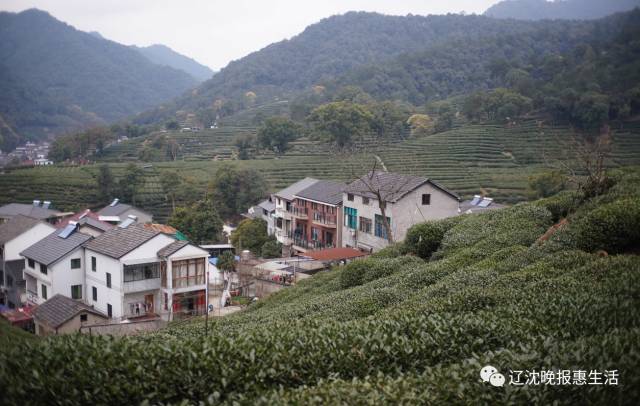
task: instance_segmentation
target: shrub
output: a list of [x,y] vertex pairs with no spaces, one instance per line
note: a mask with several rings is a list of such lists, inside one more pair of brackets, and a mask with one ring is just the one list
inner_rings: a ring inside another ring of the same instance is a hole
[[405,246],[406,252],[412,253],[424,259],[429,259],[433,253],[437,251],[447,231],[460,221],[456,218],[452,218],[436,221],[426,222],[412,226],[408,231],[405,241]]
[[405,268],[418,264],[423,262],[419,258],[407,256],[402,257],[378,259],[379,258],[368,258],[351,262],[343,267],[340,277],[340,284],[343,289],[354,287],[392,274]]
[[375,253],[370,256],[372,258],[395,258],[406,254],[407,252],[406,245],[401,242],[397,242],[392,244]]
[[545,199],[539,200],[536,204],[547,209],[552,214],[554,223],[558,221],[562,218],[565,218],[576,209],[578,200],[575,192],[569,191],[565,191]]
[[589,251],[604,250],[610,253],[619,253],[626,252],[632,249],[637,249],[640,245],[640,198],[629,198],[606,204],[590,212],[578,220],[576,225],[577,243],[580,248]]

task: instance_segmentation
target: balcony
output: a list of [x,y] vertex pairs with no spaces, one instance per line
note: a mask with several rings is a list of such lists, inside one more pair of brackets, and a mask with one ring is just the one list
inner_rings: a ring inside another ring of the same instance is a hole
[[314,223],[319,224],[326,226],[332,227],[336,227],[337,223],[337,216],[335,215],[319,213],[318,214],[317,212],[313,214],[313,220],[312,220]]
[[335,248],[335,243],[326,243],[319,241],[311,240],[311,241],[304,239],[295,237],[297,238],[293,238],[293,245],[299,248],[306,250],[314,250],[331,248]]
[[126,282],[123,283],[123,291],[126,295],[126,293],[130,293],[146,291],[160,289],[161,284],[161,280],[158,276],[158,278],[144,279]]
[[292,209],[292,215],[300,219],[308,219],[308,208],[304,207],[297,207],[295,205]]

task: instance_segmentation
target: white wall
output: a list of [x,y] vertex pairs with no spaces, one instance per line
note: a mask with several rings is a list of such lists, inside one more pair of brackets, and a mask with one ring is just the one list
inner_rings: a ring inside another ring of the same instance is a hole
[[[396,203],[387,203],[386,215],[391,219],[391,227],[394,241],[401,241],[405,239],[408,229],[413,225],[427,221],[457,216],[459,201],[431,184],[427,183],[405,196]],[[350,229],[342,221],[343,239],[343,246],[350,246],[358,248],[371,248],[375,251],[388,246],[388,241],[375,235],[375,215],[381,215],[377,199],[371,198],[368,205],[362,204],[362,197],[355,195],[353,201],[348,201],[346,192],[343,196],[343,206],[357,209],[358,225],[356,230],[357,242],[352,236]],[[365,217],[370,219],[372,223],[370,235],[359,230],[360,217]],[[431,194],[430,205],[422,205],[422,194]]]
[[[83,287],[82,294],[82,299],[85,300],[84,284],[85,286],[84,263],[84,248],[78,246],[78,248],[65,256],[55,263],[50,266],[48,270],[48,275],[51,281],[51,291],[49,292],[49,298],[56,294],[61,294],[70,298],[72,297],[71,292],[71,285],[80,285]],[[71,259],[76,259],[81,258],[81,268],[77,269],[71,269]]]
[[[112,305],[112,317],[117,318],[122,317],[122,310],[123,294],[121,290],[122,270],[122,265],[118,260],[85,248],[85,261],[86,271],[85,302],[90,305],[94,306],[96,310],[107,314],[107,303]],[[107,288],[106,277],[107,272],[111,273],[112,288]],[[91,264],[91,257],[96,257],[96,272],[92,271]],[[94,286],[97,288],[97,301],[93,301],[92,290]]]
[[5,261],[17,260],[22,258],[19,254],[27,248],[49,235],[56,229],[48,223],[40,222],[5,244]]

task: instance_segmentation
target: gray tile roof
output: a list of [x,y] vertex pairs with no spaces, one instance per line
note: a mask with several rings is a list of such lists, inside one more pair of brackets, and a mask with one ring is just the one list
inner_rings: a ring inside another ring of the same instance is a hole
[[46,209],[40,206],[34,206],[31,204],[11,203],[0,207],[0,217],[13,217],[17,215],[22,215],[38,219],[47,219],[51,217],[55,217],[62,213],[58,211],[51,209]]
[[116,227],[91,240],[84,245],[88,249],[118,259],[125,255],[157,235],[161,232],[152,228],[148,228],[141,224],[135,223],[126,228]]
[[325,180],[320,180],[295,194],[296,197],[302,198],[333,205],[340,205],[342,202],[342,194],[346,185],[342,183]]
[[80,219],[79,224],[82,225],[87,225],[96,229],[103,231],[107,231],[116,227],[111,224],[88,217],[87,217]]
[[274,193],[274,195],[283,199],[291,201],[294,199],[294,195],[306,188],[319,181],[318,180],[310,177],[307,177],[303,179],[294,183],[286,188]]
[[39,322],[43,322],[54,329],[59,327],[81,312],[88,312],[107,319],[107,316],[97,311],[91,307],[83,303],[60,294],[56,294],[35,309],[33,314],[35,319]]
[[170,256],[181,249],[182,248],[190,244],[188,243],[190,242],[183,240],[177,240],[164,247],[157,252],[157,256],[160,258],[166,258]]
[[486,207],[481,207],[476,205],[472,205],[470,200],[465,200],[459,204],[460,213],[466,213],[468,210],[472,213],[478,213],[493,210],[503,209],[509,206],[493,202],[488,206]]
[[257,205],[262,209],[264,209],[270,212],[275,210],[275,203],[272,202],[268,200],[265,200],[261,202]]
[[451,191],[425,177],[421,177],[381,171],[374,171],[367,174],[351,183],[345,188],[345,192],[361,196],[372,198],[376,198],[376,195],[370,190],[379,190],[384,200],[388,202],[396,202],[407,194],[421,186],[428,183],[448,194],[456,199],[459,199],[458,195]]
[[114,206],[107,205],[97,212],[101,216],[119,216],[128,210],[133,209],[148,214],[148,213],[143,210],[131,205],[123,203],[119,203]]
[[54,263],[80,246],[92,238],[92,236],[76,231],[69,235],[66,239],[59,236],[61,230],[55,230],[54,232],[22,251],[19,255],[32,259],[37,262],[48,266]]
[[16,215],[3,224],[0,224],[0,245],[4,244],[18,236],[31,228],[41,221],[40,220],[25,216],[21,215]]

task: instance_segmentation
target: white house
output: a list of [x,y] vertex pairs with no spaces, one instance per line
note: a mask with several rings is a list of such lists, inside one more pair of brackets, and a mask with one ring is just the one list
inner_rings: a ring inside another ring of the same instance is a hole
[[177,241],[173,236],[161,232],[157,229],[140,224],[132,224],[125,227],[119,226],[86,243],[85,248],[87,295],[87,303],[112,318],[129,318],[150,315],[161,315],[168,320],[187,312],[200,313],[205,312],[205,275],[208,252],[185,241]]
[[128,219],[134,219],[139,223],[148,223],[153,221],[153,215],[129,204],[122,203],[116,198],[107,206],[98,211],[98,219],[101,221],[117,224],[123,223]]
[[248,218],[259,218],[263,220],[267,223],[267,231],[268,235],[275,235],[275,220],[275,206],[271,197],[263,201],[258,204],[258,205],[250,207],[247,212],[244,216]]
[[55,230],[55,227],[50,224],[43,221],[18,214],[14,216],[5,223],[0,224],[0,283],[2,290],[2,294],[0,294],[0,303],[12,308],[18,307],[27,301],[27,295],[23,274],[25,266],[25,260],[20,254],[23,250],[27,248]]
[[318,182],[319,180],[307,177],[273,194],[272,198],[275,204],[274,223],[275,236],[279,242],[286,246],[290,246],[293,242],[293,238],[295,222],[293,215],[293,204],[296,194],[310,186]]
[[84,252],[83,244],[94,237],[77,231],[77,223],[71,223],[61,230],[56,230],[21,252],[20,255],[25,258],[24,277],[26,282],[27,302],[38,305],[43,303],[50,298],[58,294],[74,299],[81,300],[86,297],[85,288],[85,277],[83,252]]
[[389,223],[394,241],[400,241],[404,239],[408,230],[412,225],[430,220],[435,220],[458,215],[459,196],[427,178],[377,171],[367,174],[348,185],[343,193],[343,207],[344,215],[342,239],[342,246],[374,251],[384,248],[389,244],[381,213],[375,191],[379,191],[386,204],[385,212]]

